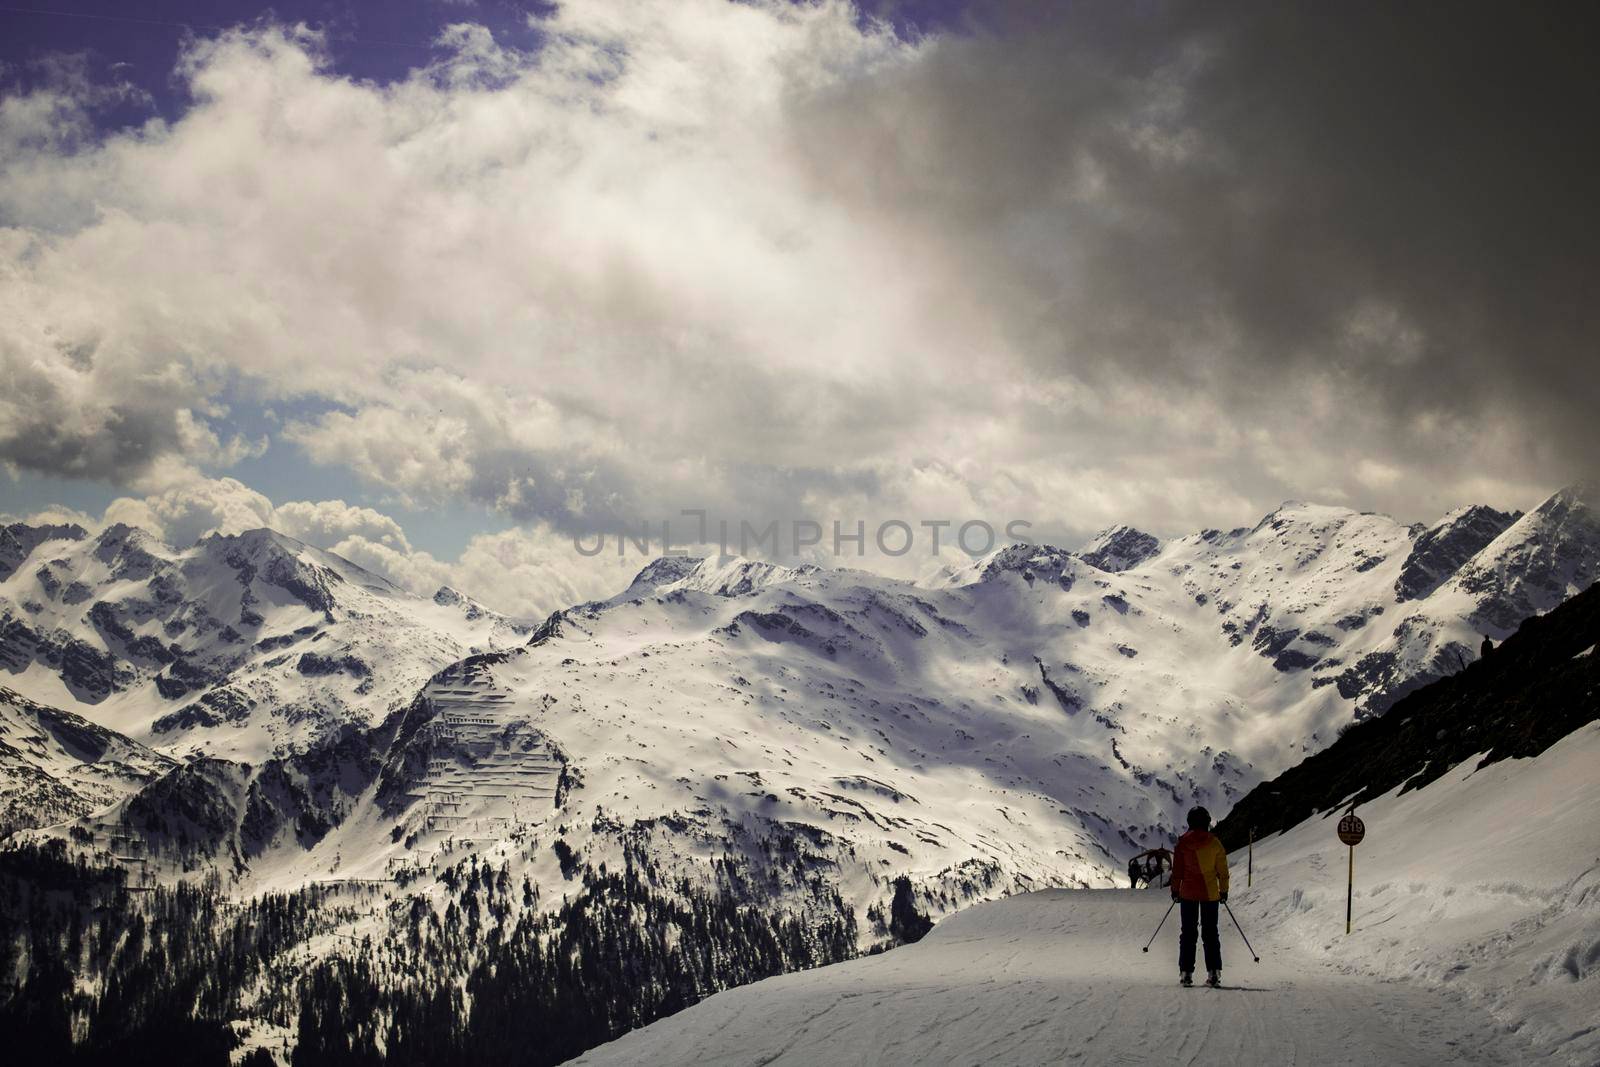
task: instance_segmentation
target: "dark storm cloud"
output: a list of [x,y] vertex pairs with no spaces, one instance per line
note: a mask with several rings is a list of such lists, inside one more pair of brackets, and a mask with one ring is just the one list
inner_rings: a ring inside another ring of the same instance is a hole
[[1040,372],[1209,392],[1237,412],[1294,401],[1301,388],[1331,389],[1338,403],[1379,403],[1391,419],[1390,458],[1425,443],[1407,428],[1511,418],[1523,433],[1506,470],[1540,460],[1574,472],[1600,455],[1595,340],[1600,328],[1595,184],[1600,106],[1593,68],[1594,8],[1546,5],[1234,4],[1137,7],[1028,5],[988,11],[988,31],[943,41],[920,61],[800,102],[795,109],[801,157],[813,162],[818,186],[933,233],[969,263],[980,300],[1008,308],[1007,327]]
[[[271,25],[193,42],[177,73],[194,105],[175,123],[95,140],[89,86],[0,99],[0,325],[0,457],[26,469],[128,482],[180,465],[216,468],[253,447],[228,427],[226,382],[323,413],[282,423],[298,457],[347,470],[398,500],[440,509],[466,499],[563,533],[631,526],[697,507],[735,519],[1026,518],[1066,539],[1124,520],[1167,533],[1250,521],[1290,495],[1428,519],[1467,501],[1525,507],[1592,467],[1600,437],[1593,420],[1595,87],[1586,74],[1593,16],[1578,8],[1260,5],[836,3],[590,0],[552,10],[537,48],[509,47],[483,26],[455,26],[433,65],[385,85],[341,77],[315,34]],[[83,136],[61,140],[62,114]]]

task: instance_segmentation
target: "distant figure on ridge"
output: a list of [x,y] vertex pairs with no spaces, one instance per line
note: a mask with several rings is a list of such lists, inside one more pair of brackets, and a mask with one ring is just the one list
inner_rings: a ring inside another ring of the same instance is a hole
[[1139,879],[1141,875],[1141,866],[1139,858],[1137,856],[1130,859],[1128,866],[1128,873],[1130,877],[1130,888],[1137,888]]
[[1480,658],[1487,657],[1495,648],[1494,644],[1489,635],[1485,634],[1480,650]]
[[1220,986],[1222,967],[1218,929],[1219,901],[1227,900],[1229,880],[1226,852],[1218,838],[1210,832],[1211,816],[1205,808],[1197,806],[1189,811],[1187,818],[1189,829],[1179,840],[1174,851],[1170,886],[1172,899],[1179,902],[1181,925],[1179,958],[1180,980],[1183,986],[1192,986],[1197,934],[1203,942],[1208,986]]

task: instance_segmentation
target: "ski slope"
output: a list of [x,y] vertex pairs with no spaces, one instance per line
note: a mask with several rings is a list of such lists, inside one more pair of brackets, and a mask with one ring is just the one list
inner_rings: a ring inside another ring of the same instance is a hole
[[1256,847],[1254,887],[1245,888],[1245,856],[1234,854],[1233,909],[1263,959],[1255,965],[1223,913],[1223,990],[1176,986],[1176,913],[1146,956],[1139,951],[1169,903],[1161,890],[1048,890],[977,906],[944,919],[921,943],[841,965],[780,977],[723,993],[573,1061],[585,1065],[682,1064],[1301,1064],[1600,1063],[1600,847],[1600,725],[1590,725],[1533,760],[1508,760],[1477,771],[1471,760],[1422,791],[1384,797],[1363,809],[1369,835],[1358,856],[1353,936],[1343,935],[1347,852],[1335,839],[1331,820],[1314,819]]
[[1487,1064],[1509,1062],[1493,1049],[1505,1043],[1484,1022],[1423,987],[1374,984],[1324,967],[1300,953],[1269,952],[1260,965],[1252,965],[1231,928],[1223,940],[1227,989],[1181,988],[1176,984],[1176,911],[1148,956],[1139,952],[1169,903],[1163,891],[1047,890],[982,905],[948,918],[919,944],[844,964],[776,978],[723,993],[573,1061],[584,1065],[1037,1064],[1271,1064],[1432,1065],[1450,1061]]

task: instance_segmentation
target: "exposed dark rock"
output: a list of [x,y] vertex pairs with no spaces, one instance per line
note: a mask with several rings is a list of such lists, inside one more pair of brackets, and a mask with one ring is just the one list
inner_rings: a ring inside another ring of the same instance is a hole
[[354,677],[364,678],[371,675],[370,667],[362,660],[351,654],[336,656],[308,652],[301,655],[296,664],[297,671],[302,675],[317,677],[339,674],[347,674]]
[[1382,605],[1372,605],[1359,612],[1349,614],[1334,622],[1337,627],[1348,632],[1364,627],[1373,618],[1383,614],[1385,609]]
[[744,611],[735,616],[734,622],[750,626],[769,640],[773,639],[771,635],[786,635],[802,639],[815,636],[812,632],[789,615],[782,612],[766,612]]
[[133,678],[132,672],[122,668],[110,653],[93,647],[79,639],[70,639],[58,647],[57,655],[46,655],[45,660],[48,665],[59,667],[62,680],[74,695],[88,703],[99,703],[122,683],[130,683]]
[[1393,678],[1398,655],[1391,651],[1380,650],[1366,654],[1336,679],[1340,696],[1353,700],[1365,692],[1380,688]]
[[82,540],[86,535],[86,530],[75,524],[44,525],[34,526],[23,523],[15,523],[0,527],[0,582],[9,579],[32,554],[39,545],[51,540]]
[[1077,556],[1085,562],[1101,570],[1116,573],[1134,569],[1160,552],[1160,541],[1151,535],[1127,526],[1116,526],[1097,535]]
[[1300,630],[1291,628],[1277,629],[1262,624],[1258,629],[1252,642],[1252,647],[1261,655],[1269,658],[1278,656],[1300,636]]
[[1286,649],[1275,657],[1273,661],[1273,667],[1280,672],[1287,672],[1306,669],[1315,666],[1318,661],[1316,657],[1295,649]]
[[1031,586],[1040,581],[1057,586],[1063,591],[1069,591],[1074,586],[1076,561],[1072,554],[1052,546],[1020,543],[1007,546],[994,554],[985,565],[980,576],[981,581],[992,581],[1001,575],[1015,573]]
[[1419,599],[1431,593],[1452,576],[1469,560],[1521,517],[1521,512],[1502,512],[1484,506],[1474,506],[1432,528],[1424,530],[1417,535],[1395,584],[1395,591],[1401,601]]
[[254,702],[232,687],[222,686],[204,693],[198,700],[156,720],[152,727],[155,733],[163,733],[200,726],[215,726],[244,720],[255,706]]
[[226,677],[226,672],[219,668],[207,668],[191,660],[179,658],[172,663],[166,671],[156,677],[155,682],[158,690],[165,699],[176,699],[189,693],[210,687]]
[[560,637],[563,631],[562,623],[565,613],[559,610],[554,612],[541,624],[533,631],[527,643],[527,647],[538,647],[553,639]]
[[1069,714],[1075,714],[1082,706],[1082,700],[1069,688],[1058,683],[1050,677],[1049,673],[1042,661],[1035,657],[1035,661],[1038,666],[1043,684],[1049,689],[1056,698],[1060,706]]
[[1509,632],[1522,619],[1560,604],[1572,588],[1586,588],[1600,577],[1600,511],[1588,502],[1600,497],[1600,486],[1572,486],[1551,497],[1533,512],[1519,520],[1513,533],[1521,533],[1520,539],[1490,560],[1474,558],[1456,575],[1460,587],[1478,599],[1474,620],[1479,629],[1498,637]]
[[52,599],[57,597],[61,588],[61,584],[48,566],[40,566],[36,572],[35,576],[46,596]]

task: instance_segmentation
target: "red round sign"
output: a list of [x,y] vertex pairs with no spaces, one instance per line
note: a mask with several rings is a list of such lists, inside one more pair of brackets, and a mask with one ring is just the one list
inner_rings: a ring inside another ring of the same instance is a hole
[[1350,846],[1355,846],[1363,840],[1365,832],[1364,822],[1355,814],[1348,814],[1341,818],[1337,826],[1337,834],[1341,842]]

